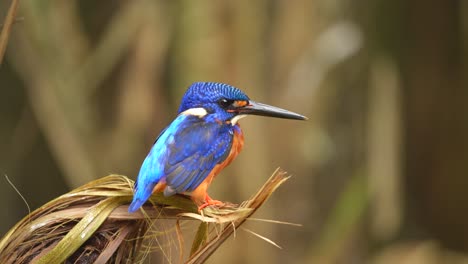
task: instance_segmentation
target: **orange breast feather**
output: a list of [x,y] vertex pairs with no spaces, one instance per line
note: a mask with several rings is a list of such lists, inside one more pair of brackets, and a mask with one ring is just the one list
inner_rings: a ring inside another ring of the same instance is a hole
[[242,132],[239,127],[239,130],[235,130],[233,140],[232,146],[229,154],[225,160],[221,163],[215,166],[211,172],[207,177],[191,194],[191,198],[198,204],[204,204],[206,195],[206,190],[213,180],[221,170],[230,164],[240,152],[242,150],[244,142],[244,137]]

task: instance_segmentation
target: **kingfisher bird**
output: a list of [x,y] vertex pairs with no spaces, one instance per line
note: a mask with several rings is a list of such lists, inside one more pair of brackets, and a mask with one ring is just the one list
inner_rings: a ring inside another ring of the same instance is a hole
[[305,116],[283,109],[253,101],[241,90],[228,84],[209,82],[197,82],[189,86],[182,99],[177,116],[173,122],[161,132],[144,161],[139,172],[135,185],[133,200],[128,209],[129,212],[136,212],[149,198],[153,192],[163,192],[165,197],[177,194],[188,194],[198,207],[199,211],[208,206],[223,206],[223,202],[211,199],[206,190],[218,173],[233,161],[243,147],[244,137],[238,121],[248,115],[256,115],[299,120],[307,120]]

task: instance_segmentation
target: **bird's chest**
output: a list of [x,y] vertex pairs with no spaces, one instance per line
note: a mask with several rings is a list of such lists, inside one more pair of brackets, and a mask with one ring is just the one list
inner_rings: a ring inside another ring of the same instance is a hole
[[244,142],[244,138],[243,133],[239,125],[235,125],[233,131],[233,140],[231,150],[229,156],[227,157],[231,159],[230,160],[228,164],[240,153],[243,147]]
[[242,130],[241,130],[239,125],[234,125],[229,132],[232,136],[231,144],[229,152],[225,160],[216,166],[215,166],[212,172],[207,179],[209,183],[210,181],[216,177],[219,172],[233,161],[241,151],[243,147],[244,142],[244,138]]
[[231,145],[227,157],[226,155],[226,159],[215,167],[216,171],[214,171],[213,176],[216,176],[216,174],[231,163],[237,156],[241,151],[243,146],[244,146],[244,135],[241,130],[239,125],[235,125],[229,132],[232,136],[231,141]]

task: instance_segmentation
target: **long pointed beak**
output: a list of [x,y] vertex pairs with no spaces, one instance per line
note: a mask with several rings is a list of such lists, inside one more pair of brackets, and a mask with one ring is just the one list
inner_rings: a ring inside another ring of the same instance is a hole
[[288,119],[303,120],[307,120],[308,118],[304,116],[284,109],[253,101],[249,100],[249,104],[243,107],[237,109],[239,114],[254,115],[273,117],[280,118]]

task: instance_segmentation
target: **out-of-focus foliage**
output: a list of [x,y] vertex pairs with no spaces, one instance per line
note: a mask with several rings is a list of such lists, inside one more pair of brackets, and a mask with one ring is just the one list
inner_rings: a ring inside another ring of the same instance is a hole
[[[295,175],[256,217],[299,223],[302,227],[247,223],[251,229],[283,246],[280,250],[242,230],[213,255],[213,263],[257,263],[260,259],[266,263],[346,263],[352,262],[401,263],[460,263],[467,260],[463,252],[468,251],[468,197],[465,190],[468,185],[468,88],[467,70],[468,56],[468,6],[466,1],[369,1],[285,0],[267,1],[213,1],[63,1],[20,1],[16,21],[13,25],[5,59],[0,69],[0,174],[7,174],[33,209],[77,186],[111,173],[135,176],[143,159],[157,135],[174,118],[179,100],[187,86],[194,81],[219,81],[238,86],[254,99],[301,113],[311,118],[306,123],[253,117],[241,121],[246,140],[244,150],[237,160],[217,178],[210,190],[213,197],[234,202],[242,201],[265,181],[258,175],[268,175],[279,165]],[[0,195],[2,208],[1,233],[5,232],[27,213],[27,207],[6,180],[1,180]],[[0,1],[0,20],[4,21],[11,1]]]

